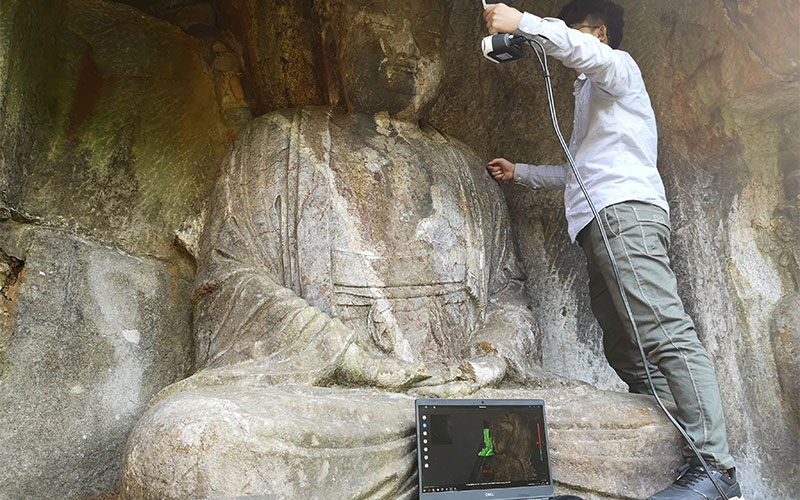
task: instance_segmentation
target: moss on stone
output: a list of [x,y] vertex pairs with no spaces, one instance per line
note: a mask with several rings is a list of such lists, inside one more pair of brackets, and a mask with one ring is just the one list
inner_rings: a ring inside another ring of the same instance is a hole
[[[166,22],[146,16],[127,6],[93,0],[72,0],[53,8],[41,1],[15,6],[6,60],[10,61],[3,109],[6,118],[0,134],[7,165],[3,183],[10,206],[55,224],[76,225],[80,230],[139,252],[165,256],[172,251],[172,233],[183,220],[197,213],[212,188],[217,166],[225,147],[225,133],[215,95],[215,89],[197,41]],[[43,25],[49,36],[40,36]]]

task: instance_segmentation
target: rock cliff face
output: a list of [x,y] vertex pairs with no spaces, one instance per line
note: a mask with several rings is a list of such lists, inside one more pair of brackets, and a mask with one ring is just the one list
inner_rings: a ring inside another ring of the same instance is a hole
[[194,266],[187,253],[176,246],[174,233],[201,211],[213,182],[229,129],[217,97],[213,71],[207,66],[203,42],[174,26],[125,5],[98,1],[22,2],[3,2],[0,50],[0,162],[2,277],[0,353],[0,498],[79,498],[115,491],[126,437],[148,400],[165,385],[189,374],[194,356],[190,334],[191,308],[187,296]]
[[[333,50],[310,1],[86,0],[5,0],[0,8],[0,408],[0,499],[83,498],[116,492],[126,437],[156,391],[192,372],[191,308],[188,286],[194,274],[193,245],[224,149],[234,134],[255,115],[304,104],[343,104],[330,60]],[[718,371],[733,452],[738,459],[745,497],[779,499],[799,498],[800,450],[800,311],[800,97],[800,10],[792,0],[678,0],[671,2],[619,0],[626,9],[626,33],[622,45],[640,64],[660,126],[659,165],[672,209],[673,243],[671,254],[684,300]],[[479,2],[451,2],[444,90],[429,118],[433,125],[465,142],[487,160],[497,155],[530,163],[563,163],[548,116],[540,73],[532,60],[494,66],[477,53],[484,30]],[[503,187],[511,212],[547,369],[612,390],[623,387],[602,358],[599,330],[589,310],[583,256],[567,239],[561,193],[534,192],[510,184]],[[571,122],[573,74],[551,61],[558,113],[566,135]],[[556,15],[563,1],[530,0],[520,7],[544,15]]]

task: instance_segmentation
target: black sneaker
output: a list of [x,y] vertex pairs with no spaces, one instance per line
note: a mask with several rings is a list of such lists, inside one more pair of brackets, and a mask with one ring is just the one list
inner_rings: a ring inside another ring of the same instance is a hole
[[[723,500],[718,491],[699,462],[693,461],[684,465],[679,469],[677,478],[671,486],[651,496],[649,500]],[[739,499],[741,495],[740,487],[735,477],[735,472],[732,468],[729,476],[720,472],[712,466],[709,466],[713,476],[725,493],[729,500]]]

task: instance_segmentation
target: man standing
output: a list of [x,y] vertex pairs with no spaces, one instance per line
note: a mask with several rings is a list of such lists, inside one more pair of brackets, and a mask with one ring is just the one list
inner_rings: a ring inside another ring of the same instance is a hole
[[[541,18],[498,3],[487,8],[484,15],[490,33],[517,33],[538,38],[549,54],[576,71],[574,125],[569,148],[600,217],[597,222],[569,166],[515,164],[503,158],[492,159],[486,168],[497,181],[513,180],[536,189],[564,189],[569,236],[580,244],[587,257],[592,311],[603,329],[605,355],[611,365],[633,393],[652,393],[598,223],[605,227],[647,358],[656,394],[677,404],[677,420],[712,468],[712,474],[730,499],[740,496],[740,488],[735,476],[735,463],[728,450],[723,410],[714,368],[677,293],[676,280],[667,255],[670,238],[669,208],[657,166],[657,132],[654,114],[638,66],[628,53],[618,50],[623,34],[623,8],[607,0],[574,0],[563,8],[558,18]],[[650,500],[717,499],[719,494],[688,446],[684,451],[686,462],[673,485],[652,496]]]

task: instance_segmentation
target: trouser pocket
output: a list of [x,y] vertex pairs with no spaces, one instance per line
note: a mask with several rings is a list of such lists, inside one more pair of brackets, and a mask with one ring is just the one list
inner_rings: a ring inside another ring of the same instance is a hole
[[668,215],[662,208],[648,203],[640,202],[623,202],[605,207],[599,214],[609,239],[624,237],[629,243],[647,254],[654,255],[666,254],[670,240],[670,227]]
[[670,245],[670,236],[671,230],[668,215],[664,210],[657,206],[643,203],[632,203],[630,206],[636,220],[642,241],[642,246],[644,250],[648,255],[657,256],[666,256],[668,250]]

